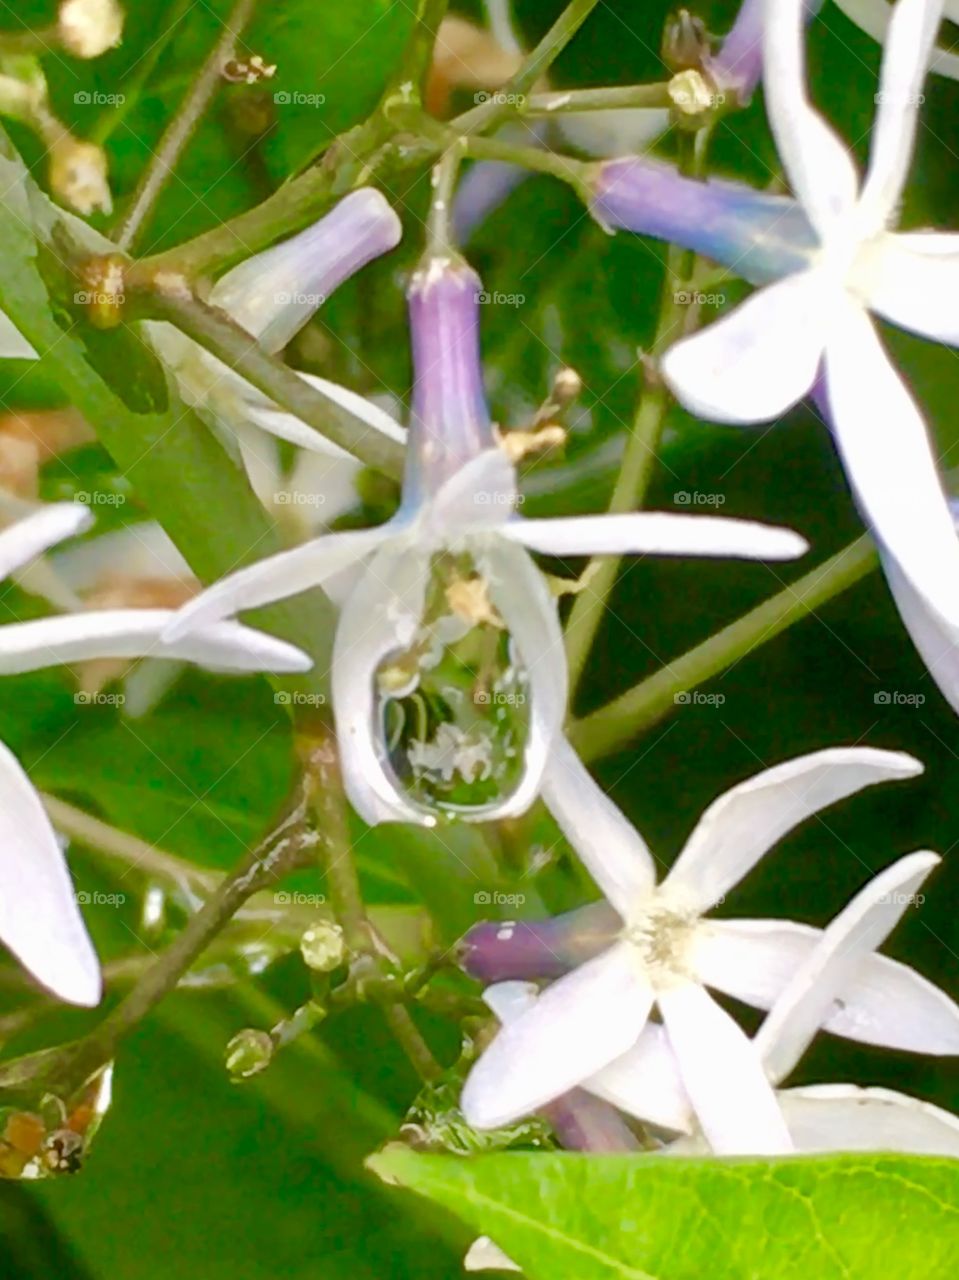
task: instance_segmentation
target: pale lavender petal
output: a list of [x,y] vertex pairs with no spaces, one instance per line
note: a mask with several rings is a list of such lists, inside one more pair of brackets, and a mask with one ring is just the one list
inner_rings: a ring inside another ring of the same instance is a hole
[[18,761],[4,744],[0,743],[0,940],[41,983],[61,999],[84,1006],[97,1005],[101,995],[100,967],[81,916],[67,865],[53,829],[36,792]]
[[[933,853],[919,852],[904,857],[871,880],[827,927],[819,941],[794,974],[757,1033],[755,1043],[771,1080],[777,1083],[787,1077],[803,1055],[840,995],[848,998],[848,989],[864,959],[884,941],[911,902],[919,886],[940,859]],[[954,1035],[959,1049],[959,1008],[953,1016]]]
[[281,351],[343,281],[398,244],[402,233],[401,221],[380,192],[364,187],[344,197],[328,214],[298,235],[246,260],[222,277],[211,292],[210,301],[226,311],[270,352]]
[[844,145],[810,103],[806,91],[804,57],[804,0],[765,0],[763,18],[764,97],[768,116],[779,154],[794,190],[819,236],[828,236],[854,208],[858,185],[856,170]]
[[0,578],[4,578],[24,566],[52,546],[83,531],[94,522],[90,508],[76,503],[44,504],[35,511],[0,531]]
[[376,671],[384,660],[409,648],[421,623],[431,562],[411,543],[398,540],[398,544],[382,548],[372,559],[344,604],[335,638],[332,667],[332,696],[345,790],[355,810],[371,825],[386,821],[415,822],[423,826],[436,824],[433,813],[404,793],[389,761]]
[[884,228],[897,211],[907,176],[915,138],[922,87],[943,12],[943,0],[898,0],[893,8],[883,56],[876,114],[873,125],[870,159],[860,196],[859,216],[865,233]]
[[827,314],[837,290],[832,288],[820,270],[802,271],[756,292],[733,311],[691,337],[680,340],[667,351],[661,366],[664,378],[679,401],[692,412],[710,421],[751,423],[779,417],[807,394],[817,378],[823,350],[823,314]]
[[657,990],[657,1000],[682,1080],[700,1125],[714,1153],[721,1155],[782,1155],[794,1150],[786,1124],[755,1047],[740,1027],[697,983],[683,983],[667,990]]
[[663,161],[631,156],[596,167],[592,212],[601,224],[684,245],[727,267],[752,284],[766,284],[807,267],[818,242],[801,206],[794,199],[763,193],[749,187],[714,179],[704,182],[685,177]]
[[171,610],[141,608],[137,609],[98,610],[0,626],[0,674],[11,674],[97,658],[125,658],[154,657],[186,660],[213,669],[247,672],[252,671],[297,672],[310,669],[311,659],[299,649],[264,633],[230,621],[197,626],[171,640],[164,637],[177,613]]
[[959,235],[953,233],[914,232],[885,234],[865,259],[862,277],[862,289],[871,309],[898,326],[928,338],[955,346],[959,345],[959,316],[955,301],[959,293]]
[[835,439],[850,482],[867,519],[914,588],[950,625],[959,626],[959,541],[937,469],[936,457],[920,411],[886,353],[867,314],[851,300],[837,298],[833,328],[825,354],[826,390]]
[[872,784],[915,776],[923,771],[921,764],[905,754],[867,748],[832,748],[790,760],[760,773],[723,794],[707,808],[669,874],[667,884],[699,911],[706,911],[724,897],[786,833],[818,811]]
[[693,1109],[674,1053],[663,1024],[649,1022],[634,1046],[584,1083],[584,1087],[625,1112],[651,1124],[680,1133],[690,1133],[695,1123]]
[[652,855],[638,832],[592,778],[566,739],[560,736],[552,747],[549,765],[543,778],[543,798],[563,832],[611,904],[626,921],[646,899],[656,882],[656,868]]
[[825,1084],[785,1090],[779,1093],[779,1102],[797,1150],[804,1153],[823,1153],[837,1151],[883,1151],[959,1158],[959,1118],[927,1102],[893,1091],[880,1088],[861,1088],[851,1084]]
[[502,1029],[471,1071],[462,1093],[461,1106],[468,1123],[479,1129],[495,1128],[536,1110],[583,1082],[625,1051],[636,1041],[647,1019],[654,996],[630,944],[618,944],[547,989],[527,1012]]
[[633,513],[534,519],[516,518],[503,531],[504,535],[535,551],[555,556],[644,554],[690,556],[729,556],[750,559],[791,559],[806,553],[809,544],[799,535],[790,530],[744,520],[663,512],[637,512]]
[[322,583],[335,574],[357,563],[396,535],[396,529],[390,524],[367,530],[354,530],[324,535],[291,550],[268,557],[221,579],[177,612],[164,638],[174,640],[194,629],[258,606],[298,594]]
[[523,549],[490,537],[474,546],[475,565],[488,583],[489,598],[506,625],[517,664],[525,674],[530,700],[523,774],[514,791],[482,811],[485,820],[520,815],[526,811],[540,792],[544,770],[556,751],[566,713],[568,688],[566,655],[557,604],[540,571]]

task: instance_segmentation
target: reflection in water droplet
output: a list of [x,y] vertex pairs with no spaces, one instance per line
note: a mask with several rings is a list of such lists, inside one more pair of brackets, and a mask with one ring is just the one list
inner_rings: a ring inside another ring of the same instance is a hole
[[521,780],[529,725],[529,689],[526,673],[509,635],[489,601],[485,582],[467,555],[437,557],[423,622],[410,649],[390,655],[376,675],[380,725],[389,761],[402,788],[423,808],[478,814],[510,797]]

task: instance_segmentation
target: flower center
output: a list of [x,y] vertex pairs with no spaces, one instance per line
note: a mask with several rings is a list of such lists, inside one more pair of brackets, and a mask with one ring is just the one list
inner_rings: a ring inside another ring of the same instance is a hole
[[644,967],[655,983],[690,976],[687,959],[698,916],[694,913],[682,910],[673,905],[656,903],[643,912],[636,915],[624,929],[622,937],[633,946]]

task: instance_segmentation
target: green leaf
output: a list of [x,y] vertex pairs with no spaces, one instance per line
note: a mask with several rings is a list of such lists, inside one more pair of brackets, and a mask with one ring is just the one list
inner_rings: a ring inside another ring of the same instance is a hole
[[581,1280],[790,1280],[915,1280],[916,1276],[947,1277],[959,1270],[959,1161],[875,1154],[769,1160],[685,1160],[650,1157],[515,1153],[471,1160],[419,1155],[395,1143],[371,1158],[367,1164],[384,1180],[402,1185],[456,1213],[480,1234],[489,1235],[534,1280],[569,1276]]

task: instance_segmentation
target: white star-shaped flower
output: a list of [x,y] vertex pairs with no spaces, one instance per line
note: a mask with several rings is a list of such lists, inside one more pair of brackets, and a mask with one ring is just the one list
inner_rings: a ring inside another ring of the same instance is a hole
[[432,807],[414,802],[395,776],[384,739],[376,673],[387,657],[409,651],[419,638],[435,556],[444,551],[469,555],[513,641],[531,691],[530,723],[522,778],[512,791],[489,804],[456,810],[471,821],[521,814],[536,796],[552,742],[565,716],[567,691],[564,649],[556,603],[529,551],[558,556],[637,553],[787,559],[803,553],[806,543],[794,532],[731,519],[652,513],[537,519],[519,518],[516,469],[496,444],[482,382],[478,315],[483,286],[463,260],[438,258],[414,275],[409,293],[416,379],[402,505],[394,518],[378,528],[325,535],[224,578],[183,609],[170,634],[321,585],[346,568],[362,566],[343,605],[335,641],[332,674],[333,703],[346,790],[355,808],[370,823],[393,821],[436,822]]
[[820,376],[838,449],[865,516],[919,599],[951,627],[959,626],[959,546],[922,415],[886,354],[869,314],[871,309],[900,326],[936,340],[959,345],[959,320],[954,300],[959,274],[959,235],[891,232],[910,160],[924,75],[942,10],[941,0],[898,0],[884,56],[869,167],[861,186],[847,150],[807,99],[803,79],[801,0],[767,0],[764,28],[764,87],[769,118],[786,172],[816,236],[805,265],[755,293],[727,317],[669,349],[663,364],[665,377],[680,400],[696,414],[718,421],[750,422],[776,418],[812,390]]
[[[787,1125],[756,1046],[705,990],[709,986],[769,1010],[822,936],[820,930],[783,920],[710,920],[703,918],[785,832],[818,810],[870,784],[917,775],[922,766],[905,754],[846,747],[823,751],[777,766],[732,789],[709,806],[665,880],[657,886],[654,861],[639,835],[593,781],[566,743],[555,744],[542,792],[554,816],[619,915],[622,927],[605,950],[550,986],[529,1011],[505,1027],[471,1073],[462,1096],[464,1115],[478,1128],[496,1127],[539,1107],[580,1084],[590,1088],[599,1073],[639,1045],[655,1004],[677,1069],[666,1081],[674,1090],[677,1078],[715,1150],[727,1149],[731,1125],[738,1149],[769,1154],[793,1149]],[[912,971],[886,958],[870,955],[842,986],[842,999],[822,1021],[827,1030],[850,1038],[937,1053],[959,1052],[959,1015],[946,996]],[[655,1097],[667,1087],[644,1084],[642,1097]],[[936,857],[924,854],[920,872],[924,876]]]

